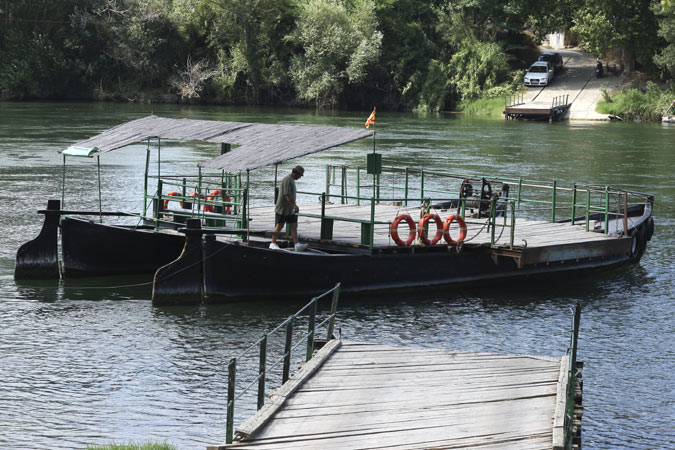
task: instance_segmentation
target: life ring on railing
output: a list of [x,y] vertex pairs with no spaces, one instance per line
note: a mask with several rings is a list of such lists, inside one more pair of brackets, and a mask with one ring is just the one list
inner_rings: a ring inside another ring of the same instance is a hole
[[[435,213],[428,213],[418,222],[418,235],[421,241],[426,245],[434,245],[439,242],[443,235],[443,223],[439,215]],[[433,219],[436,224],[437,229],[436,234],[433,239],[429,240],[427,236],[426,229],[427,223]]]
[[[222,195],[222,190],[212,190],[206,200],[209,201],[214,201],[216,197]],[[214,212],[214,206],[210,204],[206,204],[202,209],[206,212]],[[231,200],[229,196],[225,195],[223,200],[228,204]],[[230,210],[230,206],[226,204],[225,209],[225,214],[229,214]]]
[[[168,197],[180,197],[182,194],[180,192],[172,191],[167,194]],[[169,199],[165,199],[163,205],[163,209],[166,210],[168,206],[168,204],[170,200]],[[183,203],[181,200],[180,205],[182,207],[183,207]]]
[[[461,243],[465,240],[467,233],[467,229],[466,224],[463,218],[459,215],[449,215],[446,219],[443,225],[443,236],[446,241],[449,245],[456,245]],[[455,219],[459,226],[460,232],[459,236],[456,241],[451,238],[449,231],[450,226]]]
[[[415,238],[416,234],[415,222],[409,214],[401,214],[395,218],[391,225],[390,233],[392,238],[397,245],[402,246],[406,246],[412,244]],[[399,236],[397,229],[398,226],[401,221],[405,221],[408,225],[410,230],[408,237],[408,239],[404,242]]]

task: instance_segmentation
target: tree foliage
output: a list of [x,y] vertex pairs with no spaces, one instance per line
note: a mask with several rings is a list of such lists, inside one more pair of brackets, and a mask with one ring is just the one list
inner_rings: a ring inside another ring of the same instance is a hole
[[382,33],[378,31],[372,0],[356,0],[350,5],[336,0],[310,0],[303,6],[298,19],[296,29],[290,38],[302,51],[293,56],[291,63],[291,74],[299,99],[320,106],[336,106],[346,85],[360,83],[365,79],[368,66],[374,63],[380,55]]
[[329,107],[389,108],[435,110],[453,108],[457,102],[500,95],[514,87],[517,72],[530,62],[536,49],[528,35],[537,39],[552,31],[573,30],[584,46],[599,56],[609,49],[621,48],[628,70],[637,62],[641,68],[665,79],[675,77],[675,8],[672,0],[203,0],[0,0],[0,98],[94,98],[135,99],[145,95],[176,94],[185,101],[209,101],[242,104],[302,104]]

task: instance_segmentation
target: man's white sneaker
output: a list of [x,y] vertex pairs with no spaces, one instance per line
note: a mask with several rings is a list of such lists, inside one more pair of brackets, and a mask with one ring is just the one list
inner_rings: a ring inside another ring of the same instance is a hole
[[301,252],[307,249],[307,244],[297,243],[295,246],[295,251],[297,252]]
[[274,242],[270,243],[269,247],[270,249],[279,250],[280,248],[278,244]]

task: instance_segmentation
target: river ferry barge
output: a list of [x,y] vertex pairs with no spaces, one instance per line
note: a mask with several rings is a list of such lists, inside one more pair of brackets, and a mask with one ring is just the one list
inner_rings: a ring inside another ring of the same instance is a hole
[[[365,167],[327,165],[322,192],[298,190],[300,241],[308,245],[307,251],[295,252],[281,236],[281,251],[268,248],[274,225],[274,203],[280,165],[292,159],[371,136],[373,132],[348,128],[258,124],[148,117],[123,124],[64,150],[64,175],[66,156],[96,157],[134,143],[148,142],[142,212],[104,211],[100,194],[98,211],[61,209],[61,200],[49,200],[42,233],[17,251],[15,279],[149,273],[153,275],[153,302],[233,300],[256,297],[271,298],[315,294],[340,281],[344,293],[373,292],[447,286],[460,283],[501,281],[544,274],[582,272],[639,262],[653,233],[653,196],[614,187],[563,183],[382,166],[381,154],[368,153]],[[162,139],[219,143],[222,155],[200,164],[195,175],[173,175],[149,173],[150,142],[156,142],[158,156]],[[276,190],[265,195],[267,201],[253,201],[256,192],[255,169],[274,165]],[[104,217],[130,216],[136,224],[104,223]],[[62,239],[59,259],[58,234]]]

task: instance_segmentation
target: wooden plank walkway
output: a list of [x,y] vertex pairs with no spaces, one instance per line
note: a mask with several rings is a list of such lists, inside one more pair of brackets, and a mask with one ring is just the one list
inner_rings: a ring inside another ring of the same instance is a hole
[[313,359],[308,365],[319,366],[299,373],[271,397],[266,406],[236,431],[245,441],[208,448],[267,449],[365,449],[478,448],[482,449],[549,450],[553,447],[554,416],[560,414],[561,400],[560,385],[567,382],[563,378],[565,361],[532,357],[362,344],[331,341],[332,347],[318,364]]
[[[542,247],[563,244],[608,240],[615,238],[598,232],[585,232],[585,225],[572,225],[568,223],[555,223],[544,221],[535,221],[517,217],[513,246]],[[361,227],[360,223],[335,220],[332,240],[346,244],[359,244],[361,235]],[[341,217],[369,221],[371,216],[370,205],[366,206],[326,204],[326,216]],[[391,223],[397,215],[407,213],[416,221],[420,218],[420,207],[405,207],[378,203],[375,207],[375,221]],[[272,231],[274,227],[274,207],[269,206],[250,208],[250,228],[254,231]],[[488,218],[467,219],[467,237],[464,243],[477,244],[490,243],[491,235],[486,225]],[[320,218],[300,216],[298,220],[298,232],[301,239],[305,238],[318,240],[320,236]],[[374,247],[396,246],[390,235],[389,224],[375,225],[374,240]],[[510,240],[510,228],[501,226],[503,219],[498,217],[495,236],[497,245],[508,245]],[[306,213],[318,216],[321,214],[321,203],[314,204],[300,204],[301,214]],[[408,234],[408,226],[402,222],[399,226],[399,235],[404,239]],[[442,220],[452,213],[448,212],[438,212]],[[451,230],[451,236],[456,237],[458,232],[456,228]],[[435,234],[435,224],[430,226],[430,234]]]

